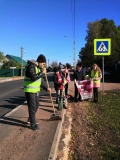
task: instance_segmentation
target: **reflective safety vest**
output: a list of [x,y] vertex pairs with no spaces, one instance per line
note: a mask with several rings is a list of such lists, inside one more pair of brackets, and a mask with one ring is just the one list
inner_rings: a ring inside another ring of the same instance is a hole
[[[37,79],[39,80],[33,81],[29,78],[25,76],[24,77],[24,92],[26,92],[35,93],[40,92],[41,80],[41,78]],[[36,74],[40,72],[40,69],[36,67],[35,66]]]
[[95,74],[94,70],[92,70],[91,73],[91,77],[93,80],[93,87],[98,88],[100,87],[100,79],[96,80],[94,80],[94,78],[98,78],[99,76],[99,74],[97,70]]

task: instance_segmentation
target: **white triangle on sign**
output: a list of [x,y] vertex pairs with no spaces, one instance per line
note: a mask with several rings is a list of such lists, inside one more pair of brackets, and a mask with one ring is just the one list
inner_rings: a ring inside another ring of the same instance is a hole
[[103,42],[102,41],[100,45],[97,50],[98,51],[108,51],[108,50]]

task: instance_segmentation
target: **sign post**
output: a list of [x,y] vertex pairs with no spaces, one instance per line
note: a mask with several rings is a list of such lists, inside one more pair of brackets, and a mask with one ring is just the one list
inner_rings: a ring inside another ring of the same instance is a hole
[[10,69],[13,69],[13,78],[14,76],[14,69],[16,69],[16,67],[10,67]]
[[103,94],[104,92],[104,56],[109,56],[111,53],[111,39],[110,38],[106,38],[104,39],[94,39],[94,55],[97,56],[103,56],[102,59],[103,74],[103,88],[102,86],[103,90]]

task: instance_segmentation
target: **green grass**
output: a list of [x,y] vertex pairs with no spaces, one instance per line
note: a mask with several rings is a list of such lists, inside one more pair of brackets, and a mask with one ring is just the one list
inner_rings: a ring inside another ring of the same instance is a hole
[[95,103],[90,104],[89,116],[90,128],[91,128],[89,132],[93,135],[94,139],[94,140],[97,144],[99,149],[98,150],[99,157],[104,160],[120,160],[120,91],[109,91],[104,94],[100,93],[99,94],[99,103],[95,104]]

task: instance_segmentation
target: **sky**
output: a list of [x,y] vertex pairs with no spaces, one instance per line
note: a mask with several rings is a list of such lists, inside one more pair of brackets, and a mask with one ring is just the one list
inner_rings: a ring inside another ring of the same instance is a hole
[[[64,63],[62,64],[69,63],[73,65],[74,52],[76,56],[76,62],[79,58],[78,55],[80,50],[86,44],[85,38],[87,35],[87,24],[90,22],[94,22],[101,19],[106,18],[114,21],[116,26],[120,25],[120,0],[75,0],[75,7],[74,4],[74,0],[0,0],[0,51],[4,53],[4,56],[8,54],[20,57],[21,56],[21,52],[20,48],[23,47],[23,59],[26,60],[36,59],[41,54],[45,55],[47,60],[47,64],[50,65],[54,61]],[[74,39],[75,41],[75,49],[74,46]]]

